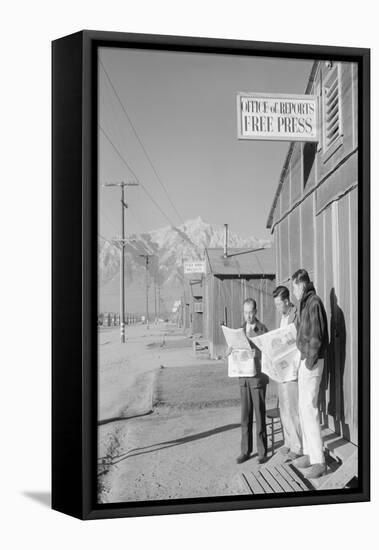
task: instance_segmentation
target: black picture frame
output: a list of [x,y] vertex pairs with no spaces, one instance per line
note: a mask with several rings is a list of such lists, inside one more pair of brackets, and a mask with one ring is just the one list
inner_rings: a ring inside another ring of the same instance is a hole
[[[90,519],[244,509],[368,501],[370,497],[370,215],[370,49],[169,36],[93,31],[87,30],[56,40],[52,43],[52,122],[53,242],[52,257],[53,299],[52,408],[52,506],[55,510],[83,519]],[[359,74],[359,204],[359,302],[357,306],[359,350],[359,488],[345,490],[287,494],[194,499],[116,504],[98,504],[96,500],[97,406],[97,194],[97,49],[102,46],[124,48],[157,49],[161,50],[306,59],[328,59],[357,62]]]

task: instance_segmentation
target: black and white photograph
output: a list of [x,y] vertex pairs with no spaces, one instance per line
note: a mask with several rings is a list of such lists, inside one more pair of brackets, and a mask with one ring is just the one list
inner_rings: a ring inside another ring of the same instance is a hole
[[197,0],[186,2],[144,0],[20,2],[3,6],[4,74],[2,124],[2,337],[3,548],[50,550],[134,548],[151,550],[238,549],[248,546],[277,550],[306,546],[306,550],[372,548],[379,505],[376,488],[379,401],[376,397],[377,320],[379,316],[378,260],[379,202],[376,119],[379,65],[373,61],[379,46],[375,3],[363,0],[356,6],[322,0],[311,6],[299,0],[265,2]]
[[353,490],[359,486],[359,383],[364,364],[358,364],[359,288],[358,233],[359,185],[359,64],[340,60],[159,50],[104,46],[97,49],[97,407],[97,501],[98,505],[234,497],[258,498],[331,491]]

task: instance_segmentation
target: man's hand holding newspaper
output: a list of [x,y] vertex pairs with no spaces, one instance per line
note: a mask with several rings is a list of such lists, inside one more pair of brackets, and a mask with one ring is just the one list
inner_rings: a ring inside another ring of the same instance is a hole
[[256,370],[254,358],[255,356],[255,351],[251,349],[251,347],[243,329],[231,329],[225,326],[222,326],[223,333],[228,347],[225,356],[228,357],[228,377],[236,377],[245,376],[250,377],[256,375]]

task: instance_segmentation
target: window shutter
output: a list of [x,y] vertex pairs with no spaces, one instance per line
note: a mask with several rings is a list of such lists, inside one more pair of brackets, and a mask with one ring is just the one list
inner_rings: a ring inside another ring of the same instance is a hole
[[328,76],[323,87],[324,132],[324,148],[326,152],[338,139],[342,134],[340,88],[340,83],[338,66],[336,64]]

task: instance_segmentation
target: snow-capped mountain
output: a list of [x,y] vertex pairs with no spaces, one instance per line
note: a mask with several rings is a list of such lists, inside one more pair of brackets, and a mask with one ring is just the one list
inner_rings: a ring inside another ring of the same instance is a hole
[[[143,282],[145,277],[146,259],[143,255],[152,255],[149,259],[149,274],[151,281],[156,281],[161,287],[181,284],[183,277],[183,261],[199,260],[204,257],[204,248],[213,248],[224,247],[224,226],[211,226],[199,217],[193,220],[189,220],[179,227],[168,226],[142,234],[128,234],[128,242],[125,247],[125,275],[126,285]],[[98,260],[99,282],[100,286],[106,285],[118,276],[120,265],[120,257],[118,248],[113,243],[99,238]],[[269,247],[272,243],[267,239],[258,239],[254,237],[243,238],[229,230],[228,241],[228,247],[235,248]]]

